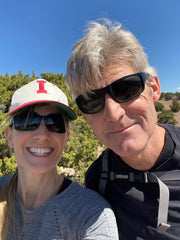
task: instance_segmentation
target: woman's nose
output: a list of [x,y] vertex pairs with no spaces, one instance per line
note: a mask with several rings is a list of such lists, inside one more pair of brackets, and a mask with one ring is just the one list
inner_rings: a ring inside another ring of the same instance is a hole
[[49,139],[49,132],[48,128],[47,128],[45,123],[43,119],[40,123],[40,124],[36,130],[35,129],[34,135],[34,139],[38,140],[42,140],[43,141],[47,139]]

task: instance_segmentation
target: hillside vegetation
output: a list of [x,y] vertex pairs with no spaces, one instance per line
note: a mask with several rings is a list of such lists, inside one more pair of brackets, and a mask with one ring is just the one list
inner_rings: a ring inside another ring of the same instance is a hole
[[[163,104],[165,107],[165,109],[170,110],[171,110],[170,107],[171,103],[172,105],[173,100],[160,100],[159,102]],[[175,112],[174,115],[174,117],[177,122],[175,125],[180,126],[180,110],[179,112]],[[178,102],[180,105],[180,100]]]
[[170,123],[174,125],[180,126],[180,92],[175,92],[177,93],[162,93],[161,96],[160,100],[155,104],[157,113],[159,118],[162,117],[160,122],[163,123]]

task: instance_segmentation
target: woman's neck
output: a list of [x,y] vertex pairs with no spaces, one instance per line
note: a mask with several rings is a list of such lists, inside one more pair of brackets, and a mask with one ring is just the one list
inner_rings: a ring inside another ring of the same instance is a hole
[[17,192],[19,196],[20,196],[23,202],[25,208],[29,210],[32,210],[42,205],[56,195],[60,188],[62,184],[64,178],[56,172],[41,174],[21,174],[21,171],[18,171],[18,179]]

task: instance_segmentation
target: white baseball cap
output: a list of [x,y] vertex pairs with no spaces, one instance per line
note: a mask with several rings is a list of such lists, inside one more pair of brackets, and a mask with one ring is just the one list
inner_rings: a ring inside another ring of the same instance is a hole
[[74,110],[72,110],[69,106],[67,97],[63,91],[55,85],[43,79],[36,79],[29,83],[16,90],[12,97],[11,102],[9,115],[10,115],[24,107],[34,104],[39,103],[50,103],[55,105],[62,109],[69,118],[70,120],[74,120],[78,117],[77,116]]

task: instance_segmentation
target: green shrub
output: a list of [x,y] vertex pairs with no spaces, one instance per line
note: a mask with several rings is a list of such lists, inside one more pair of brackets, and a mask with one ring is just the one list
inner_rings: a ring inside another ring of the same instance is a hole
[[178,103],[178,102],[174,100],[170,106],[170,107],[173,113],[174,112],[178,112],[180,109],[180,103]]
[[159,114],[158,115],[158,123],[166,123],[174,125],[176,125],[177,121],[175,120],[173,112],[170,110],[164,110]]
[[165,100],[171,100],[174,96],[174,94],[169,92],[165,93],[164,96]]
[[165,110],[163,109],[165,108],[163,104],[159,102],[156,102],[155,104],[155,108],[157,112]]

